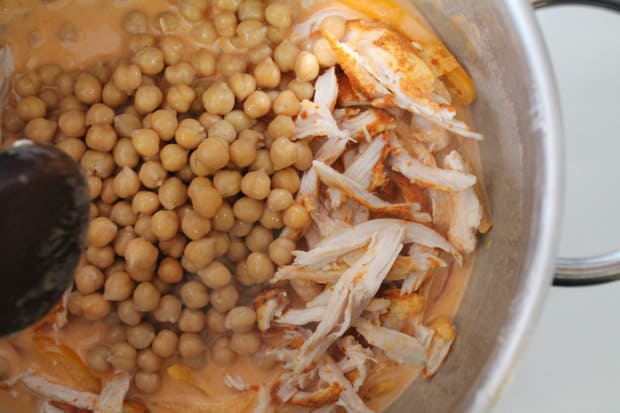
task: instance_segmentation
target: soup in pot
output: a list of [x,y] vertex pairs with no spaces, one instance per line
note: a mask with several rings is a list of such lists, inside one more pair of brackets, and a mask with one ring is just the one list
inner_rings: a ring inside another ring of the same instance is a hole
[[148,0],[7,0],[0,2],[0,60],[3,78],[2,149],[21,139],[57,146],[79,163],[88,179],[91,202],[89,236],[72,285],[54,310],[36,326],[0,341],[0,412],[183,412],[367,412],[384,410],[417,378],[430,379],[442,366],[458,333],[452,321],[473,263],[478,235],[491,227],[478,161],[477,143],[482,137],[467,124],[467,107],[475,98],[475,87],[464,69],[410,5],[381,1]]

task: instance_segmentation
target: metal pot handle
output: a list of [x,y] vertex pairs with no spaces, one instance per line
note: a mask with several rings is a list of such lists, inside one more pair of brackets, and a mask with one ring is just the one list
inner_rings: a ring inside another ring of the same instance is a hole
[[[616,280],[620,280],[620,250],[606,254],[592,257],[582,258],[557,258],[556,263],[554,285],[559,286],[578,286],[598,284]],[[591,6],[601,7],[620,12],[620,0],[532,0],[532,5],[536,8],[551,6],[573,4],[579,4]]]

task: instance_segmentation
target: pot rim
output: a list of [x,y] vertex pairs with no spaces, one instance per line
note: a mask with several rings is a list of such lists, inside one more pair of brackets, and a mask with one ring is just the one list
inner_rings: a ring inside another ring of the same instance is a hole
[[483,374],[478,380],[475,392],[464,405],[463,411],[468,412],[488,411],[493,407],[510,382],[538,321],[553,279],[563,207],[564,183],[564,137],[558,92],[550,58],[530,2],[523,0],[508,0],[505,6],[510,19],[514,22],[515,34],[520,40],[528,68],[533,80],[530,91],[535,121],[531,129],[539,130],[541,155],[538,160],[542,162],[538,178],[540,192],[536,194],[533,204],[534,211],[533,235],[529,250],[529,259],[523,267],[527,274],[518,297],[512,304],[512,316],[497,338],[498,346],[488,363]]

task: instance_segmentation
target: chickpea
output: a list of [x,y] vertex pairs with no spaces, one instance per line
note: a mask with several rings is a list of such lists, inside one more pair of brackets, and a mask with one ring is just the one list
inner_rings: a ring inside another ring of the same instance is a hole
[[274,112],[278,115],[285,115],[293,117],[297,115],[300,109],[300,103],[296,96],[291,90],[286,90],[279,93],[279,94],[273,103],[273,108]]
[[262,283],[267,281],[273,277],[275,270],[273,263],[267,254],[260,252],[253,252],[249,254],[247,259],[249,276],[257,282]]
[[35,142],[44,143],[50,143],[54,139],[54,135],[56,131],[57,126],[56,122],[48,120],[44,118],[36,118],[29,121],[26,125],[24,131],[24,135],[31,140]]
[[73,110],[83,111],[85,107],[75,96],[66,96],[61,99],[59,107],[60,113],[65,112]]
[[195,151],[190,155],[189,162],[190,170],[195,177],[206,177],[214,172],[208,168],[198,160],[197,152]]
[[243,197],[236,201],[233,207],[233,211],[236,218],[246,223],[250,224],[255,222],[259,220],[262,214],[263,210],[263,204],[261,201],[246,197]]
[[201,282],[193,280],[186,283],[181,287],[180,292],[181,299],[187,308],[193,310],[198,310],[207,306],[209,302],[209,296],[206,288]]
[[270,154],[275,170],[281,170],[290,166],[294,165],[297,160],[298,154],[298,150],[297,145],[286,138],[282,137],[277,139],[271,144]]
[[163,99],[163,95],[161,91],[157,86],[151,85],[144,85],[139,87],[136,91],[134,99],[134,105],[139,113],[144,114],[152,112],[156,109],[161,105]]
[[115,146],[117,139],[117,135],[114,129],[109,124],[97,124],[89,127],[86,137],[86,143],[89,148],[100,151],[105,152],[111,151]]
[[275,212],[268,208],[265,208],[259,222],[264,227],[272,230],[281,229],[284,227],[282,220],[281,212]]
[[192,358],[200,355],[205,351],[205,346],[203,341],[200,335],[193,333],[187,332],[180,335],[178,342],[178,346],[179,354],[184,358]]
[[204,45],[210,45],[217,40],[218,34],[217,36],[216,30],[212,22],[208,21],[203,21],[194,26],[191,32],[194,39],[198,42]]
[[109,361],[112,366],[117,369],[127,371],[132,371],[136,367],[136,363],[137,351],[128,343],[124,341],[120,341],[122,342],[112,344],[110,347],[110,356]]
[[264,10],[265,6],[262,1],[256,0],[243,0],[239,5],[237,13],[240,20],[242,21],[250,19],[255,19],[260,21],[264,20]]
[[273,174],[274,171],[273,164],[270,157],[269,151],[265,149],[260,149],[262,150],[257,151],[255,160],[250,166],[249,170],[253,171],[260,170],[264,170],[268,175]]
[[189,111],[193,102],[196,98],[196,92],[190,87],[184,84],[177,84],[169,88],[166,97],[166,101],[171,108],[180,113],[184,113]]
[[109,349],[105,346],[94,346],[87,351],[86,356],[86,363],[89,368],[95,372],[100,373],[104,373],[109,370],[110,365],[107,361],[111,354]]
[[226,233],[218,232],[214,232],[210,234],[209,238],[213,239],[215,242],[214,250],[215,248],[215,256],[218,258],[223,256],[227,253],[230,246],[230,236]]
[[265,18],[268,23],[273,26],[279,28],[287,28],[291,26],[292,22],[292,11],[289,5],[284,3],[272,3],[266,7],[265,12]]
[[124,30],[128,33],[132,34],[136,34],[145,33],[148,29],[148,22],[147,17],[142,11],[136,10],[132,10],[124,16],[122,22],[122,26]]
[[[153,47],[146,47],[137,52],[133,59],[133,63],[138,66],[141,72],[146,75],[155,75],[161,72],[164,67],[164,53],[159,48]],[[124,88],[117,84],[122,91]]]
[[206,323],[207,327],[210,332],[215,333],[221,334],[227,331],[226,325],[225,327],[226,314],[221,313],[213,309],[209,309],[206,314]]
[[158,209],[160,205],[158,196],[155,193],[147,191],[141,191],[136,193],[132,201],[132,209],[136,214],[147,215],[152,215]]
[[188,193],[195,211],[202,216],[209,219],[214,217],[221,206],[223,202],[222,198],[218,191],[211,186],[210,182],[203,180],[206,178],[195,178],[189,186]]
[[128,343],[136,349],[141,350],[148,348],[151,344],[155,336],[154,327],[150,324],[142,323],[135,326],[131,326],[127,327],[126,331],[126,335]]
[[[237,135],[237,131],[232,123],[226,120],[217,120],[208,127],[208,138],[213,139],[218,139],[228,144],[232,143],[236,139]],[[226,145],[226,153],[224,156],[228,159],[229,156],[228,151],[228,145]]]
[[238,8],[241,1],[239,0],[215,0],[215,7],[218,9],[222,10],[226,10],[234,12],[237,11]]
[[138,367],[145,372],[150,373],[157,373],[161,369],[162,365],[162,358],[156,354],[150,349],[146,349],[138,352],[137,363]]
[[[56,79],[56,84],[58,91],[62,97],[64,97],[73,95],[74,83],[74,78],[68,73],[61,73]],[[20,94],[19,91],[15,90]]]
[[257,353],[260,349],[261,345],[260,338],[257,332],[253,332],[239,333],[235,332],[231,337],[230,342],[230,348],[236,353],[240,355],[244,355],[253,354]]
[[213,220],[213,228],[217,231],[221,231],[226,232],[230,231],[234,224],[235,220],[234,214],[232,209],[228,203],[224,203],[217,212]]
[[128,266],[133,267],[146,269],[154,267],[157,261],[159,251],[149,242],[142,238],[137,238],[130,241],[127,246],[125,252],[125,258]]
[[101,269],[105,269],[114,263],[115,255],[114,249],[110,246],[100,248],[91,246],[87,248],[86,253],[87,259],[89,263]]
[[25,125],[25,123],[20,117],[15,107],[7,105],[4,108],[2,116],[2,126],[7,130],[11,132],[16,134],[19,132],[21,132]]
[[205,317],[202,311],[198,310],[193,310],[189,308],[184,308],[179,319],[179,330],[185,333],[198,333],[202,331],[205,326]]
[[314,42],[312,49],[312,53],[315,55],[320,66],[324,68],[335,66],[338,62],[336,55],[332,49],[329,43],[325,38],[321,38]]
[[135,306],[137,310],[142,312],[153,311],[157,308],[160,300],[160,296],[159,292],[155,286],[150,282],[142,282],[136,286],[133,295],[133,301]]
[[233,73],[229,78],[228,83],[236,98],[240,101],[242,101],[252,94],[256,89],[256,80],[250,75],[246,73]]
[[120,91],[127,93],[131,93],[137,89],[142,83],[142,71],[138,64],[120,64],[115,69],[112,76],[112,80],[115,87]]
[[235,101],[235,97],[232,90],[230,88],[225,82],[216,82],[207,89],[202,96],[202,101],[205,108],[209,113],[219,115],[225,115],[231,111],[234,107]]
[[78,269],[75,274],[74,278],[76,289],[81,293],[85,295],[93,293],[100,289],[104,283],[104,276],[102,272],[96,267],[91,265],[87,265]]
[[114,128],[118,135],[123,138],[131,138],[133,132],[141,128],[141,121],[135,116],[131,114],[122,114],[115,117],[114,124]]
[[234,285],[230,284],[226,286],[221,288],[215,289],[211,292],[210,297],[211,306],[217,311],[222,312],[226,312],[233,308],[237,303],[239,299],[239,294],[237,290]]
[[219,36],[224,37],[232,37],[235,35],[237,23],[237,18],[235,14],[231,12],[227,11],[223,11],[214,17],[214,25],[217,32]]
[[156,132],[162,140],[167,141],[171,140],[173,138],[178,125],[176,114],[173,110],[167,109],[160,109],[151,114],[150,123],[150,128]]
[[232,275],[228,269],[225,265],[218,261],[213,261],[212,263],[198,271],[198,275],[203,283],[208,287],[213,289],[220,288],[224,287],[230,283],[232,279]]
[[229,250],[227,254],[227,257],[231,262],[236,263],[245,259],[249,255],[249,251],[243,240],[232,238]]
[[158,332],[152,344],[152,351],[157,355],[163,358],[167,358],[172,356],[176,351],[178,340],[177,334],[170,330],[163,329]]
[[35,72],[30,72],[22,75],[14,81],[14,86],[15,92],[23,98],[29,96],[33,96],[39,93],[41,86],[41,79],[39,75]]
[[167,82],[171,85],[176,85],[181,84],[190,85],[193,81],[195,77],[196,72],[194,68],[191,64],[185,62],[181,62],[171,66],[168,66],[165,70],[165,78]]
[[203,18],[208,6],[207,2],[187,0],[180,0],[179,3],[179,10],[181,14],[189,21],[194,22],[201,20]]
[[313,81],[318,76],[319,72],[319,64],[317,59],[315,55],[310,52],[306,51],[301,51],[298,55],[295,61],[295,74],[298,80],[302,82],[306,82]]
[[86,73],[82,73],[77,77],[74,87],[74,92],[79,101],[88,104],[92,104],[98,102],[101,98],[102,91],[102,87],[100,81],[94,76],[90,74]]
[[267,34],[267,28],[262,21],[253,19],[248,19],[241,22],[236,29],[236,33],[239,40],[239,45],[244,48],[253,48],[264,42]]
[[100,201],[97,205],[100,217],[109,217],[113,203],[117,201],[118,197],[115,192],[114,187],[113,178],[110,177],[102,181],[102,188],[100,196]]
[[300,181],[299,176],[296,170],[292,168],[285,168],[275,173],[272,177],[272,187],[285,189],[293,194],[297,192],[300,185]]
[[203,239],[189,242],[185,247],[183,259],[184,259],[183,264],[184,268],[191,272],[195,272],[209,265],[215,257],[215,242],[213,239],[205,238]]
[[173,295],[168,294],[163,296],[159,301],[157,307],[153,313],[153,317],[158,321],[162,323],[176,323],[181,315],[181,311],[182,307],[181,302],[178,298]]
[[46,107],[49,112],[53,111],[59,108],[60,99],[56,91],[52,89],[44,89],[38,95],[40,99],[44,102]]
[[220,56],[217,62],[217,66],[216,71],[223,76],[227,77],[235,73],[244,73],[247,69],[247,61],[245,57],[240,55],[232,54],[225,53]]
[[81,139],[73,138],[67,138],[62,141],[57,143],[56,146],[72,158],[77,162],[79,162],[81,158],[86,151],[86,146]]
[[258,90],[251,93],[245,101],[243,107],[246,114],[252,118],[259,118],[266,115],[270,111],[271,107],[271,101],[266,93],[262,91]]
[[187,192],[187,188],[179,178],[175,177],[170,177],[161,186],[158,193],[161,205],[166,209],[171,210],[183,205],[187,200],[188,195]]
[[[115,259],[111,265],[105,269],[104,273],[106,277],[106,281],[111,275],[117,272],[124,272],[125,270],[125,263],[122,259],[115,257]],[[112,314],[111,317],[116,315]],[[104,287],[104,292],[105,290],[105,285]]]
[[[215,72],[216,62],[215,58],[212,53],[205,49],[201,49],[194,53],[190,59],[191,64],[195,70],[196,75],[200,77],[207,77],[212,76]],[[208,43],[212,43],[213,40],[208,42]]]
[[125,167],[115,176],[113,185],[114,187],[114,191],[119,198],[129,198],[137,193],[140,188],[140,180],[137,173],[134,170],[127,167]]
[[104,318],[110,313],[111,307],[110,303],[104,299],[104,297],[99,293],[92,293],[94,294],[84,295],[81,300],[82,316],[87,320],[91,321],[95,321],[100,320]]
[[215,362],[220,365],[229,365],[233,363],[236,358],[236,354],[231,350],[230,345],[230,338],[223,336],[217,338],[213,343],[211,347],[211,353]]
[[272,261],[281,266],[286,265],[291,263],[293,259],[293,255],[292,253],[295,249],[295,244],[293,241],[283,238],[278,238],[271,243],[269,247],[269,255]]
[[175,133],[176,143],[187,149],[195,149],[206,136],[206,132],[200,123],[194,119],[183,119],[180,123]]
[[115,115],[113,110],[109,107],[101,103],[97,103],[90,107],[86,115],[86,125],[110,125],[113,123]]
[[221,139],[215,138],[208,138],[202,142],[197,149],[197,157],[200,162],[209,169],[216,170],[223,168],[229,161],[229,148],[227,142]]
[[124,272],[115,272],[109,276],[105,282],[104,291],[104,298],[109,301],[123,301],[128,299],[132,294],[134,286],[133,282],[128,273]]
[[251,118],[241,110],[234,110],[225,116],[224,120],[233,126],[237,132],[241,132],[245,130],[252,130],[248,128],[250,128],[255,124],[255,120]]
[[168,36],[160,39],[159,46],[164,56],[164,60],[167,65],[174,65],[181,61],[185,53],[185,46],[183,42],[179,39],[173,36]]
[[[155,243],[157,240],[151,229],[151,224],[152,216],[140,216],[137,220],[134,226],[135,231],[138,236],[151,243]],[[140,277],[134,273],[134,269],[137,271],[149,269],[148,275],[150,280],[152,270],[155,268],[151,267],[141,267],[138,265],[130,265],[129,268],[130,273],[136,277]]]
[[88,240],[88,244],[97,247],[102,247],[107,245],[113,240],[117,233],[117,227],[109,218],[100,217],[95,219],[89,224]]
[[298,204],[293,204],[283,212],[283,221],[285,225],[293,229],[303,229],[307,228],[310,223],[310,217],[306,209],[302,206]]
[[159,265],[157,272],[158,277],[163,281],[170,284],[176,283],[182,280],[183,276],[183,270],[179,261],[171,257],[165,257]]
[[170,144],[163,147],[160,153],[160,157],[162,165],[165,169],[171,172],[177,172],[183,169],[187,165],[188,161],[188,154],[187,150],[176,144]]
[[286,38],[288,31],[288,29],[284,28],[278,28],[273,26],[269,26],[268,28],[267,35],[267,39],[273,44],[278,44],[282,42]]
[[295,126],[294,122],[290,116],[282,115],[277,115],[269,124],[268,129],[268,133],[270,137],[274,139],[279,138],[292,138],[295,134]]
[[159,247],[162,253],[177,259],[181,257],[185,248],[187,242],[186,238],[181,235],[177,235],[177,236],[167,241],[159,241]]
[[293,202],[293,198],[292,194],[288,191],[280,188],[276,188],[270,192],[267,201],[267,207],[273,211],[279,212],[284,210],[288,208]]
[[270,47],[268,43],[263,43],[249,50],[247,55],[250,62],[255,65],[261,64],[263,62],[272,57],[273,51],[271,47]]
[[187,212],[182,219],[181,224],[181,228],[183,232],[189,239],[193,240],[197,240],[207,235],[211,229],[211,221],[208,219],[203,217],[199,214],[193,210]]
[[261,226],[257,224],[246,238],[246,244],[249,250],[253,252],[262,252],[267,251],[270,244],[273,240],[273,236],[272,231]]
[[236,333],[246,333],[252,330],[256,321],[256,313],[252,308],[244,306],[232,308],[226,317],[225,324],[226,328]]
[[252,138],[239,138],[230,145],[230,159],[236,166],[240,168],[244,168],[252,164],[256,158],[257,154],[256,148],[257,144],[256,140]]
[[265,199],[269,195],[271,182],[269,176],[262,170],[248,172],[241,181],[241,189],[244,194],[251,198],[259,200]]
[[149,157],[154,156],[159,153],[159,144],[160,140],[158,134],[151,129],[136,129],[131,136],[132,143],[136,151],[141,155],[145,157]]
[[86,117],[84,113],[76,110],[72,110],[61,114],[58,120],[58,125],[61,131],[65,137],[70,138],[78,138],[83,136],[86,132]]
[[46,113],[46,107],[44,102],[39,98],[35,96],[26,96],[21,99],[17,104],[17,112],[21,119],[25,121],[29,121],[36,118],[44,118]]
[[180,26],[180,20],[177,14],[171,11],[165,11],[160,13],[156,16],[154,20],[154,24],[155,28],[164,33],[169,33],[174,32],[178,30]]
[[294,92],[299,100],[309,99],[308,100],[313,98],[314,92],[314,87],[312,83],[308,82],[304,82],[297,79],[293,79],[288,85],[288,89]]
[[281,76],[280,69],[276,63],[270,57],[257,64],[254,70],[254,76],[256,79],[256,86],[262,88],[276,88],[280,83]]

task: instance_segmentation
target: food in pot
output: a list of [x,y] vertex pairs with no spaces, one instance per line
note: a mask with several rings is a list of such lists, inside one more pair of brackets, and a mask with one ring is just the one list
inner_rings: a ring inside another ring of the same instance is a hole
[[23,138],[57,146],[79,162],[88,178],[91,200],[91,219],[87,245],[72,285],[54,311],[37,325],[0,343],[0,410],[20,412],[158,412],[377,411],[387,407],[417,376],[433,377],[446,358],[457,335],[452,319],[473,261],[477,233],[489,231],[490,224],[477,162],[477,133],[465,122],[466,107],[475,97],[475,88],[465,71],[414,10],[388,0],[364,3],[358,0],[326,1],[199,0],[155,1],[52,0],[2,3],[0,17],[5,99],[2,123],[4,148]]

